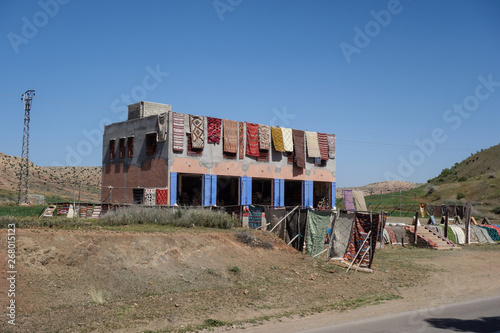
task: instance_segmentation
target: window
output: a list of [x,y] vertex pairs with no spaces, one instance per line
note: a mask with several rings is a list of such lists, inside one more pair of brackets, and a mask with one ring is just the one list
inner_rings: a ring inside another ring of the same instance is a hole
[[109,158],[110,160],[114,160],[115,158],[115,146],[116,140],[113,139],[109,141]]
[[152,155],[156,154],[156,137],[157,137],[156,133],[151,133],[146,135],[146,154],[148,155]]
[[124,158],[125,156],[125,145],[126,143],[125,138],[120,138],[119,141],[119,158]]
[[128,137],[127,140],[127,148],[128,146],[127,153],[127,157],[133,157],[134,153],[134,137]]

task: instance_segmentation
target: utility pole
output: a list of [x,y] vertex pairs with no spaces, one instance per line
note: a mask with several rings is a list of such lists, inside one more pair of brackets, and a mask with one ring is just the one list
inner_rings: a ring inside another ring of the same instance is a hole
[[19,181],[18,196],[18,204],[23,203],[28,203],[29,181],[29,140],[30,118],[31,103],[32,99],[35,95],[35,90],[28,90],[22,95],[21,99],[24,103],[24,111],[25,109],[23,136],[22,149],[20,169]]

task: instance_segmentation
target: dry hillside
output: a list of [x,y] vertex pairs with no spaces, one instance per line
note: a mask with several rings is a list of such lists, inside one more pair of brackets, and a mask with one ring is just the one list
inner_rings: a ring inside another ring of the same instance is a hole
[[[72,198],[73,194],[73,184],[77,184],[77,189],[80,183],[81,183],[86,194],[95,193],[100,193],[100,189],[96,192],[101,183],[101,167],[46,167],[40,166],[30,163],[30,181],[30,193],[37,194],[43,194],[45,189],[48,196],[55,196]],[[16,197],[19,181],[20,157],[6,155],[0,152],[0,200],[11,200]],[[96,199],[100,198],[97,195]]]
[[[383,182],[377,182],[373,183],[360,187],[349,187],[349,189],[363,191],[366,196],[373,194],[378,194],[382,193],[382,194],[401,191],[407,191],[422,185],[420,184],[404,181],[385,181]],[[339,188],[337,191],[337,198],[343,197],[342,190],[343,192],[343,188]]]

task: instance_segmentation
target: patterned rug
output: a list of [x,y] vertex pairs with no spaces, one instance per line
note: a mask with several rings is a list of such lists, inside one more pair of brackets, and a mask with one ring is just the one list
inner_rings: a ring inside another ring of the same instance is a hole
[[294,139],[294,153],[295,159],[297,166],[301,168],[305,168],[305,161],[304,140],[304,131],[298,130],[293,129],[292,132]]
[[239,149],[239,159],[244,159],[245,149],[244,143],[245,141],[244,136],[245,128],[244,128],[245,126],[243,122],[240,122],[239,125],[239,139],[238,143]]
[[283,137],[284,150],[287,152],[293,152],[293,138],[292,129],[290,128],[281,128]]
[[307,153],[308,157],[313,158],[321,158],[321,155],[319,147],[317,134],[318,133],[314,132],[305,131],[307,147]]
[[203,149],[204,147],[204,117],[202,116],[197,116],[189,115],[189,121],[191,133],[191,140],[192,148],[199,149]]
[[328,138],[329,158],[331,159],[335,159],[336,150],[335,145],[336,147],[336,136],[333,134],[327,134]]
[[259,150],[259,126],[258,124],[248,123],[247,121],[246,126],[246,135],[247,133],[246,142],[246,155],[249,156],[253,157],[257,157],[260,155]]
[[223,130],[224,152],[229,153],[237,154],[238,150],[238,122],[236,121],[229,120],[223,119]]
[[144,203],[147,206],[154,206],[156,203],[156,189],[151,188],[147,188],[146,190],[145,188]]
[[259,149],[264,150],[269,150],[270,148],[270,130],[269,126],[265,125],[259,125]]
[[272,137],[273,142],[275,150],[279,152],[285,152],[283,140],[283,136],[281,128],[272,126],[274,127],[271,127]]
[[144,196],[144,189],[142,188],[134,188],[133,191],[133,198],[134,204],[143,204]]
[[157,126],[157,138],[158,142],[162,142],[166,141],[167,137],[168,125],[168,115],[169,114],[166,113],[158,115]]
[[183,150],[184,138],[184,114],[174,112],[172,113],[173,117],[173,150],[182,152]]
[[209,117],[207,117],[207,143],[219,144],[220,143],[221,133],[221,119],[217,118]]
[[167,190],[166,188],[164,189],[156,189],[156,204],[159,205],[167,205]]
[[328,138],[326,134],[322,133],[317,133],[318,143],[320,151],[321,159],[322,160],[328,160],[329,158],[329,153]]

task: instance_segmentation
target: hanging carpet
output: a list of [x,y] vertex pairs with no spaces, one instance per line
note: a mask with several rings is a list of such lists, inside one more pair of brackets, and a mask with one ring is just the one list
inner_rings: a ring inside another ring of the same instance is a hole
[[281,128],[283,139],[283,146],[285,151],[288,152],[293,152],[294,145],[293,144],[293,138],[292,129],[290,128]]
[[184,138],[184,114],[174,112],[172,113],[173,117],[173,150],[176,151],[182,152],[183,150]]
[[358,211],[362,211],[366,212],[367,210],[364,194],[362,191],[353,190],[352,193],[355,203],[357,212]]
[[332,238],[332,246],[330,250],[330,258],[337,259],[342,259],[347,249],[352,231],[352,228],[354,223],[355,213],[340,213],[337,218],[336,218],[332,227],[333,228],[331,236]]
[[313,158],[321,158],[321,155],[318,142],[318,137],[316,132],[313,132],[305,131],[306,140],[307,148],[307,153],[308,157]]
[[191,142],[192,148],[197,149],[203,149],[204,147],[204,117],[202,116],[197,116],[189,115],[189,120],[191,135]]
[[228,120],[224,119],[223,122],[223,129],[224,137],[223,135],[224,147],[224,152],[237,154],[238,150],[238,122],[236,121]]
[[[286,219],[286,242],[289,243],[293,239],[294,239],[290,245],[297,250],[301,252],[303,251],[304,240],[306,229],[308,209],[295,209]],[[294,208],[287,208],[286,211],[287,214],[291,212]]]
[[156,189],[156,204],[159,205],[167,205],[167,189],[165,188],[163,189]]
[[243,122],[240,122],[239,125],[239,159],[244,159],[245,150],[244,141],[244,133],[245,129],[244,126],[245,126]]
[[246,127],[246,155],[249,156],[253,157],[257,157],[260,155],[259,150],[259,125],[246,122]]
[[272,126],[271,128],[272,138],[275,150],[279,152],[284,152],[285,150],[283,140],[283,136],[281,128]]
[[218,144],[220,143],[221,133],[221,119],[217,118],[209,117],[207,117],[207,143]]
[[284,239],[285,237],[285,223],[284,219],[276,228],[276,224],[286,216],[286,210],[282,208],[277,209],[273,209],[268,206],[266,206],[265,211],[267,223],[269,223],[268,227],[267,225],[267,230],[271,231],[274,227],[273,233],[277,235],[280,239]]
[[346,210],[351,211],[355,211],[355,209],[353,199],[353,195],[352,190],[348,189],[344,189],[343,191],[344,199],[344,205]]
[[254,229],[260,228],[262,225],[262,217],[263,207],[259,207],[251,206],[249,208],[249,217],[248,224],[249,228]]
[[330,224],[331,212],[329,211],[319,211],[309,210],[307,215],[306,238],[305,242],[306,244],[306,254],[312,256],[317,254],[322,251],[326,238]]
[[151,188],[147,188],[146,190],[145,188],[144,200],[144,204],[148,206],[154,206],[156,203],[156,189]]
[[259,127],[259,149],[262,150],[269,150],[270,148],[270,127],[266,125],[258,125]]
[[144,193],[144,189],[142,188],[134,188],[133,191],[133,198],[134,204],[143,204]]
[[305,168],[305,161],[304,140],[304,131],[298,130],[293,129],[292,131],[294,143],[294,154],[297,166],[301,168]]
[[[377,214],[372,214],[371,219],[369,214],[355,213],[355,222],[352,230],[351,237],[347,250],[344,256],[344,261],[348,263],[352,263],[370,268],[376,248],[376,242],[379,228],[380,216]],[[370,236],[367,235],[371,231]],[[356,257],[358,253],[360,254]]]
[[333,134],[329,134],[327,135],[328,139],[328,155],[330,159],[335,159],[336,151],[336,136]]
[[328,138],[326,134],[322,133],[317,133],[318,142],[320,153],[321,160],[328,160],[329,158],[329,153]]
[[167,112],[162,114],[158,115],[157,124],[157,140],[158,142],[162,142],[166,141],[167,137],[168,125],[168,116]]

